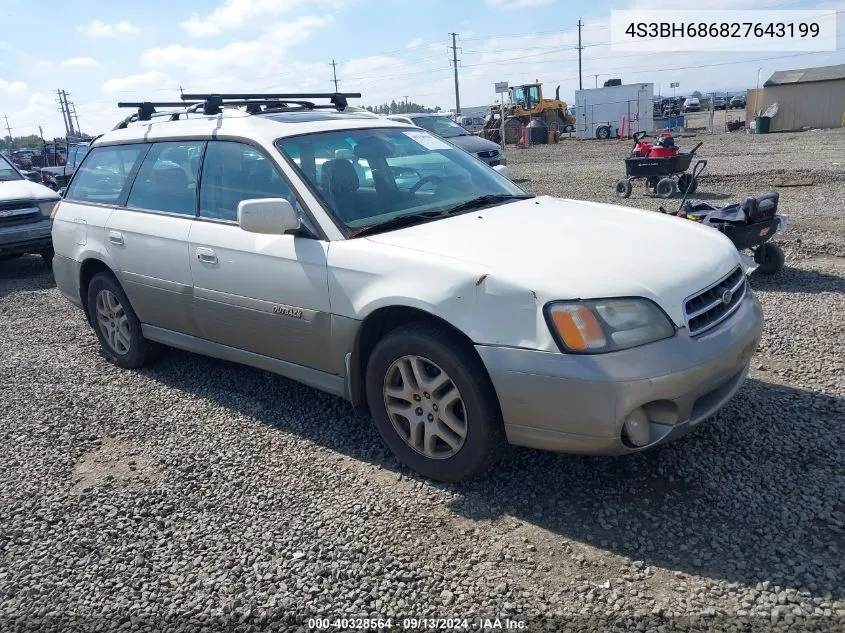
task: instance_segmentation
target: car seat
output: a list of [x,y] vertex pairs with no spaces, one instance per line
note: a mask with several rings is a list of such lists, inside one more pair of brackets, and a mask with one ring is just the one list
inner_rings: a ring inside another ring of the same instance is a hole
[[323,164],[321,171],[321,184],[325,192],[329,194],[334,203],[333,208],[343,222],[356,219],[359,206],[356,193],[360,185],[359,180],[351,161],[344,159],[332,159]]

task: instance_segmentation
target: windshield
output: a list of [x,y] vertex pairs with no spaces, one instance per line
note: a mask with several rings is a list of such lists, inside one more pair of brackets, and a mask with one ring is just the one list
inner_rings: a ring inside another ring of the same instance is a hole
[[526,196],[525,192],[475,157],[422,130],[403,128],[387,128],[318,133],[280,139],[276,143],[277,147],[295,166],[338,221],[351,230],[374,225],[407,215],[444,212],[482,196]]
[[11,163],[0,153],[0,181],[9,181],[22,180],[22,177]]
[[441,116],[431,116],[429,117],[413,117],[413,121],[416,125],[425,129],[443,138],[449,138],[466,135],[470,135],[468,131],[456,123],[445,117]]

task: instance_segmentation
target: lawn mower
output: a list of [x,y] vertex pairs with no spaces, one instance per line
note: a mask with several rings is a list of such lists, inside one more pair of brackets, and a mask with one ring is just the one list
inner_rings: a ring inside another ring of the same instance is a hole
[[616,186],[616,194],[621,198],[628,198],[632,191],[632,180],[645,179],[647,190],[664,198],[669,198],[679,191],[692,194],[697,188],[697,179],[688,170],[696,151],[702,145],[701,141],[688,153],[681,153],[675,144],[672,135],[668,132],[661,133],[656,143],[653,144],[643,140],[647,132],[636,132],[633,137],[634,143],[630,157],[625,159],[626,178],[619,181]]
[[[689,192],[685,193],[677,211],[671,212],[666,210],[661,206],[659,211],[697,222],[720,231],[730,239],[739,251],[747,274],[757,269],[763,274],[771,275],[782,269],[785,259],[783,250],[779,245],[770,241],[777,231],[785,231],[787,227],[787,217],[777,213],[779,193],[774,191],[754,197],[747,197],[744,203],[737,203],[721,207],[715,207],[705,203],[693,204],[686,200]],[[707,160],[698,160],[692,172],[693,178],[697,177],[706,165]],[[752,251],[753,259],[743,252]]]

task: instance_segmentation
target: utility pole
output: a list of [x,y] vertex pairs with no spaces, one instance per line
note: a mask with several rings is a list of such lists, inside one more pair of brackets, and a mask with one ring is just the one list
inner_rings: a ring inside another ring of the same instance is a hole
[[[583,25],[579,18],[578,25],[578,56],[579,78],[579,89],[583,89],[582,80],[582,51],[583,49],[581,37],[581,32]],[[597,81],[596,84],[597,87]]]
[[339,92],[338,85],[339,82],[336,75],[336,63],[334,59],[333,59],[331,63],[331,65],[333,69],[333,80],[335,88],[335,93]]
[[75,111],[75,106],[74,102],[68,102],[68,112],[69,116],[73,115],[72,116],[75,123],[75,129],[77,134],[81,134],[81,131],[76,110]]
[[5,120],[6,124],[6,129],[8,133],[9,139],[9,151],[14,150],[14,142],[11,129],[9,123],[8,116],[4,115]]
[[66,129],[66,135],[73,135],[75,132],[71,113],[68,104],[66,91],[59,89],[57,92],[62,113]]
[[452,40],[452,44],[451,48],[453,53],[454,79],[455,89],[456,111],[456,116],[460,116],[461,112],[460,105],[459,89],[458,70],[457,64],[459,60],[457,58],[457,50],[456,41],[457,33],[450,33]]
[[595,77],[595,86],[597,89],[598,85],[597,87],[597,82],[598,74],[596,74]]

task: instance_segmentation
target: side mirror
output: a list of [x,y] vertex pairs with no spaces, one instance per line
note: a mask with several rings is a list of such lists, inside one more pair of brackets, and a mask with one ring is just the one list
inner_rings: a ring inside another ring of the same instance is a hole
[[239,203],[237,212],[238,224],[242,230],[253,233],[273,235],[281,235],[300,228],[301,221],[290,202],[282,198],[245,199]]

